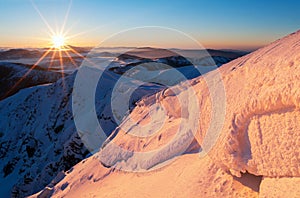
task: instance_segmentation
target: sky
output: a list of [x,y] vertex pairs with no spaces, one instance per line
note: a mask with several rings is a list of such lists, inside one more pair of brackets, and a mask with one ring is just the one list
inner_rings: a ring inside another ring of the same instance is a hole
[[[148,26],[158,26],[176,29],[190,35],[207,48],[225,49],[253,49],[267,44],[283,36],[293,32],[299,29],[300,19],[299,11],[300,9],[300,1],[283,0],[279,1],[245,0],[193,0],[189,1],[167,0],[135,1],[111,0],[0,0],[0,47],[43,47],[48,45],[51,41],[51,28],[55,32],[61,29],[66,19],[64,31],[67,36],[75,36],[68,40],[70,45],[83,46],[95,46],[110,36],[124,30],[137,27]],[[174,43],[179,47],[189,48],[178,41],[174,40]],[[45,24],[49,24],[50,28]]]

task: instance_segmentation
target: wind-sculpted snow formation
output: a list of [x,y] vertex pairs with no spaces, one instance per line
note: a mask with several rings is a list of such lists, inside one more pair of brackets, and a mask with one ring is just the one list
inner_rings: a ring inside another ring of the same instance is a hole
[[[300,157],[300,130],[299,126],[300,116],[300,69],[300,30],[252,53],[224,65],[217,70],[167,89],[140,101],[131,113],[113,133],[100,151],[93,156],[74,166],[64,179],[55,186],[50,185],[38,194],[57,197],[75,197],[79,194],[83,196],[112,197],[145,197],[149,196],[164,197],[251,197],[285,196],[299,197]],[[225,115],[216,114],[216,107],[225,109]],[[189,98],[187,93],[192,90],[196,94]],[[212,89],[212,87],[224,87],[225,93],[220,89]],[[193,117],[195,122],[188,122]],[[190,123],[196,124],[190,127]]]
[[[37,66],[29,72],[28,71],[32,66],[32,60],[27,60],[27,55],[21,59],[1,62],[1,68],[8,69],[10,76],[3,74],[2,82],[7,82],[0,85],[4,95],[9,88],[22,79],[17,93],[0,101],[0,117],[1,121],[0,128],[0,168],[1,172],[0,177],[0,191],[3,196],[23,197],[41,190],[53,180],[57,182],[64,176],[63,172],[68,170],[74,165],[95,151],[86,148],[80,135],[80,131],[76,128],[72,111],[72,94],[74,81],[77,71],[73,73],[68,72],[66,73],[54,72],[52,67],[48,72],[48,69],[43,66]],[[113,88],[116,93],[125,94],[134,89],[131,84],[135,84],[136,80],[132,79],[117,88],[113,87],[121,75],[107,69],[104,74],[95,94],[95,99],[94,103],[96,107],[97,118],[104,130],[106,138],[118,126],[113,116],[111,106],[111,95]],[[130,98],[130,108],[132,109],[141,98],[153,94],[165,88],[162,85],[151,83],[151,78],[149,83],[139,86]],[[190,65],[180,67],[180,71],[190,78],[201,74],[192,72],[196,70]],[[168,76],[168,69],[156,68],[148,77],[155,78],[158,74],[162,76]],[[123,59],[112,62],[112,66],[126,66],[132,62]],[[26,65],[19,63],[14,63],[14,61],[20,62],[23,58],[30,62]],[[99,57],[99,54],[93,54],[96,59],[104,59],[107,57]],[[97,140],[97,145],[94,149],[99,148],[103,142]],[[25,81],[29,83],[26,89],[22,89]],[[97,72],[97,68],[87,68],[93,72]],[[164,61],[164,57],[160,57],[160,61]],[[177,84],[181,79],[175,79]],[[172,64],[177,64],[175,59]],[[166,56],[166,60],[172,58]],[[123,120],[122,116],[117,119]],[[107,56],[112,54],[105,53]],[[131,59],[133,62],[138,60]],[[12,49],[10,53],[15,52]],[[60,78],[63,74],[64,78]]]

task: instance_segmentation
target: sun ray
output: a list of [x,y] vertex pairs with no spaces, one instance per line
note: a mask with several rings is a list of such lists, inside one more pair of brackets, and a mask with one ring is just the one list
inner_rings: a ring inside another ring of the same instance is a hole
[[32,5],[39,15],[44,23],[47,27],[49,31],[53,34],[55,34],[55,33],[49,24],[40,11],[36,5],[33,0],[30,0]]
[[67,48],[77,55],[82,58],[86,61],[93,65],[93,66],[97,67],[97,65],[95,63],[88,59],[84,56],[82,55],[74,49],[68,46],[67,47]]
[[72,29],[73,27],[74,29],[74,25],[75,26],[77,22],[72,24],[62,33],[63,35],[63,36],[67,37],[68,34],[69,36],[69,34]]
[[34,68],[47,56],[52,49],[48,49],[39,59],[27,72],[23,75],[21,79],[18,80],[15,84],[5,95],[6,98],[20,83],[21,83]]
[[55,16],[55,24],[54,22],[55,32],[56,34],[59,33],[60,28],[59,27],[58,23],[57,16]]
[[75,50],[69,46],[66,46],[66,48],[70,50],[77,55],[82,58],[85,59],[85,57]]
[[71,56],[68,51],[65,50],[64,52],[68,57],[72,63],[75,67],[79,67],[78,66],[74,60]]
[[81,32],[68,36],[66,36],[67,39],[71,39],[75,37],[77,37],[88,33],[101,29],[99,28],[103,28],[101,27],[103,26],[94,28]]
[[[55,30],[52,28],[35,3],[34,0],[30,0],[32,5],[46,26],[48,30],[46,33],[48,34],[50,39],[38,38],[41,40],[47,40],[51,46],[41,57],[30,69],[16,84],[13,89],[21,82],[22,82],[27,75],[48,55],[49,61],[50,59],[49,65],[46,70],[50,71],[54,66],[60,66],[60,71],[62,78],[61,77],[63,88],[65,88],[65,64],[72,64],[76,67],[74,68],[79,67],[75,60],[77,56],[85,60],[86,60],[94,66],[97,67],[95,63],[90,60],[87,60],[85,56],[84,56],[69,45],[67,42],[69,39],[100,29],[105,25],[98,27],[72,35],[68,35],[71,28],[69,27],[66,32],[66,27],[67,21],[69,17],[70,12],[73,1],[69,0],[68,8],[64,17],[63,22],[61,28],[58,28],[57,23]],[[48,53],[53,52],[49,56]],[[74,57],[73,52],[75,55]]]
[[[62,51],[60,50],[58,50],[59,54],[59,58],[61,70],[64,71],[63,64]],[[62,77],[64,77],[64,73],[62,71]]]
[[53,60],[55,57],[57,51],[55,50],[54,49],[52,56],[50,60],[50,62],[49,66],[47,70],[49,71],[51,68],[53,64]]
[[60,32],[61,35],[63,35],[65,27],[65,26],[67,22],[69,15],[72,4],[72,0],[70,0],[69,3],[67,11],[65,16],[64,19]]
[[88,59],[86,59],[86,57],[81,54],[74,49],[68,46],[66,46],[66,48],[73,52],[75,54],[80,57],[94,66],[97,67],[97,65],[93,62]]
[[62,51],[60,50],[58,50],[59,54],[60,66],[61,71],[62,79],[63,88],[65,88],[65,83],[64,79],[65,79],[64,71],[63,60],[62,55]]
[[[81,35],[89,33],[95,31],[100,30],[100,29],[105,27],[116,23],[120,21],[121,20],[113,20],[115,21],[110,21],[110,23],[107,23],[97,27],[95,27],[91,29],[81,32],[65,37],[69,39],[70,39]],[[65,32],[66,34],[70,32],[71,28],[72,27],[68,28]],[[66,36],[65,33],[64,36]]]
[[[98,65],[93,62],[88,58],[86,58],[86,57],[82,55],[74,49],[68,46],[66,46],[68,49],[77,55],[82,58],[96,68],[100,70],[104,71],[104,69],[97,67],[100,65]],[[107,73],[107,75],[111,76],[112,78],[116,78],[111,74],[113,73]]]
[[66,46],[67,48],[68,49],[74,53],[75,54],[79,56],[80,57],[94,66],[97,67],[97,65],[93,62],[91,61],[81,54],[74,49],[68,46]]

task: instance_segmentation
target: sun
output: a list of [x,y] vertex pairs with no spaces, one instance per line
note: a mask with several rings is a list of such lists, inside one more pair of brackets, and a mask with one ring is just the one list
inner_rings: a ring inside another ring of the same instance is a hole
[[22,77],[19,81],[15,83],[13,87],[4,95],[8,97],[12,90],[14,90],[24,79],[29,73],[33,70],[46,58],[50,57],[50,61],[48,69],[49,72],[54,63],[58,62],[61,70],[61,74],[63,81],[64,86],[64,61],[71,62],[74,67],[79,67],[78,63],[73,59],[79,57],[83,59],[87,58],[84,56],[70,45],[69,46],[69,41],[73,38],[83,34],[87,33],[87,31],[71,35],[66,34],[71,30],[64,31],[64,30],[69,13],[72,1],[71,0],[69,4],[68,10],[66,13],[62,26],[60,30],[54,31],[52,27],[49,24],[33,1],[31,1],[32,5],[33,6],[48,29],[49,32],[47,32],[48,36],[46,39],[42,38],[42,40],[47,41],[47,49],[35,63],[31,67]]
[[52,38],[52,44],[54,48],[59,49],[60,49],[65,46],[65,40],[66,40],[64,36],[60,35],[53,35]]

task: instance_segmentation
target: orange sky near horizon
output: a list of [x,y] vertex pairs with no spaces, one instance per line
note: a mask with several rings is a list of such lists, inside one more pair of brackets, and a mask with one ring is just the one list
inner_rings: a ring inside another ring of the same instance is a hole
[[[264,41],[260,41],[240,42],[234,40],[232,41],[222,41],[220,38],[219,40],[207,41],[202,42],[203,39],[199,39],[195,38],[201,45],[208,49],[231,49],[250,50],[258,48],[262,46],[266,45],[272,41],[265,39]],[[44,39],[45,40],[30,38],[15,38],[15,40],[2,40],[0,43],[0,47],[7,48],[43,48],[52,46],[51,39],[47,34]],[[79,38],[72,39],[67,41],[66,44],[69,45],[81,47],[89,47],[98,46],[102,41],[107,38],[101,38],[97,39],[84,37],[83,38],[77,37]],[[160,46],[155,46],[157,47],[172,48],[192,49],[196,48],[192,46],[188,46],[183,43],[178,42],[171,44],[165,43]],[[136,47],[132,45],[121,42],[123,43],[107,46],[104,47]],[[145,46],[141,42],[140,45]]]

